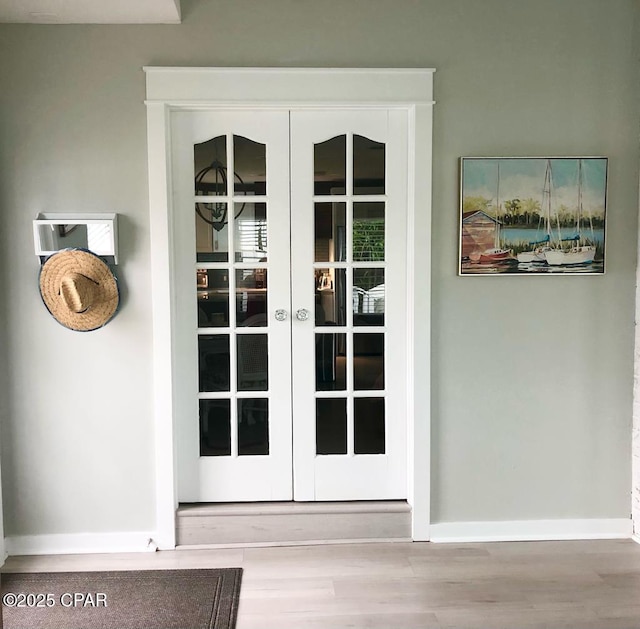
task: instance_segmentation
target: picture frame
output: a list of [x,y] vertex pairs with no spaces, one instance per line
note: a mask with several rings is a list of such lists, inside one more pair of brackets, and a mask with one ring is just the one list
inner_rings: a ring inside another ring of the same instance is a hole
[[465,276],[544,275],[603,275],[605,270],[608,157],[460,157],[460,186],[458,275]]

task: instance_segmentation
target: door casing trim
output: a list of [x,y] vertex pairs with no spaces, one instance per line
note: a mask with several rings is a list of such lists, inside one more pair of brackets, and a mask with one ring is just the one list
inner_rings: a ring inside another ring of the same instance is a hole
[[173,264],[171,156],[171,112],[176,110],[265,108],[311,109],[352,108],[398,108],[406,111],[408,120],[408,163],[407,306],[408,354],[407,402],[408,500],[412,508],[412,538],[416,541],[429,541],[430,509],[430,465],[431,461],[430,376],[431,199],[432,185],[433,69],[281,68],[189,68],[145,67],[147,116],[153,346],[153,422],[155,433],[156,515],[155,541],[160,549],[173,549],[176,543],[175,514],[177,507],[177,460],[174,421],[176,410],[174,400],[173,328],[175,313],[172,276]]

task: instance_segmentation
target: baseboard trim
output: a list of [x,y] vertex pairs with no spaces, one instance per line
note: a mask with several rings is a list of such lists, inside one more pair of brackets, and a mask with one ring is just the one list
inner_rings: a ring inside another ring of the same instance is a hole
[[632,535],[631,539],[637,543],[640,544],[640,536],[636,534],[635,534],[633,535]]
[[432,523],[430,527],[430,541],[436,543],[520,541],[536,541],[631,538],[633,533],[631,519],[559,519],[557,520],[506,521]]
[[91,533],[24,536],[10,536],[5,539],[6,551],[8,556],[27,555],[107,553],[128,552],[152,552],[158,549],[154,541],[155,532],[123,532],[121,533]]

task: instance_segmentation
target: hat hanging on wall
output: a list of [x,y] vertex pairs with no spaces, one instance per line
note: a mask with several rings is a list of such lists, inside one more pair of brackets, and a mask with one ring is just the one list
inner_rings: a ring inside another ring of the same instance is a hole
[[100,257],[85,249],[64,249],[50,256],[41,267],[39,280],[40,292],[47,309],[58,322],[67,328],[78,331],[90,331],[100,328],[110,321],[116,313],[119,305],[119,290],[116,278],[110,268]]

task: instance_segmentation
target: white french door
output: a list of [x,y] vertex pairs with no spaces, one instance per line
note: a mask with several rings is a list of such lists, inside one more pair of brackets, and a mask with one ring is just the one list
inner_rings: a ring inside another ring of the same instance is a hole
[[173,112],[171,127],[171,178],[174,195],[173,258],[176,317],[174,356],[178,447],[179,501],[355,500],[401,498],[407,496],[406,391],[407,338],[406,319],[407,112],[393,109],[333,110],[222,110]]

